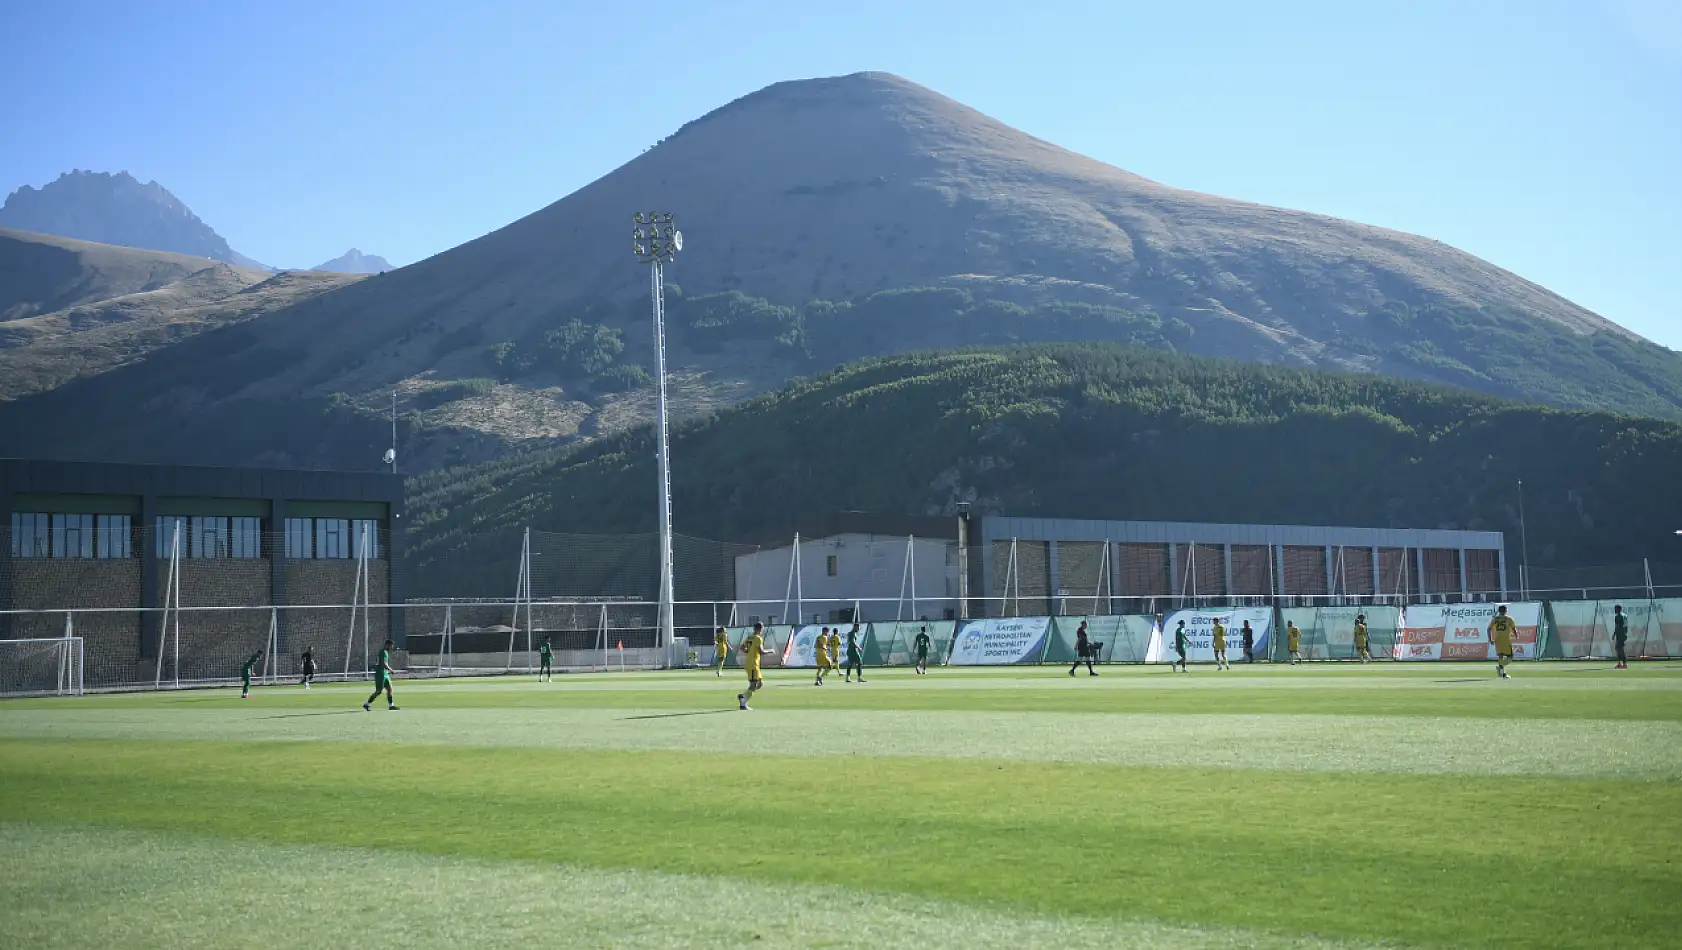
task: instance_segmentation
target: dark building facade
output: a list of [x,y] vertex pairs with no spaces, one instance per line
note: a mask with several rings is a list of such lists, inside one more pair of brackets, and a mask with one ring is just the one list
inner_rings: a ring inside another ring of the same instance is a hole
[[[184,679],[201,656],[206,677],[224,676],[225,658],[266,642],[274,625],[282,655],[308,644],[327,662],[344,657],[349,611],[326,608],[359,600],[378,605],[402,603],[401,575],[390,568],[402,555],[403,484],[399,475],[113,464],[0,459],[0,523],[9,536],[0,550],[0,611],[0,639],[63,635],[65,611],[76,611],[75,633],[85,638],[90,661],[98,657],[116,681],[129,677],[119,657],[130,657],[143,672],[170,631],[159,629],[172,578],[179,592],[181,665]],[[401,610],[368,610],[369,637],[405,642]],[[358,587],[364,543],[368,568],[365,590]]]

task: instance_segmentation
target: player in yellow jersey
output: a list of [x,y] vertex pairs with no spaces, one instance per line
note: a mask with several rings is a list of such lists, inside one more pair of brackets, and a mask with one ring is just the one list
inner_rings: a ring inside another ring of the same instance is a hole
[[832,667],[840,665],[841,649],[841,638],[839,627],[831,629],[827,640],[829,661]]
[[725,627],[718,627],[715,632],[716,665],[715,676],[722,677],[722,671],[727,661],[730,648]]
[[1497,613],[1488,626],[1488,639],[1494,645],[1497,659],[1497,670],[1499,678],[1511,678],[1506,669],[1506,665],[1514,660],[1513,636],[1516,631],[1516,622],[1508,615],[1506,605],[1497,607]]
[[743,639],[738,648],[748,680],[748,688],[737,696],[740,710],[752,710],[749,702],[755,692],[764,687],[760,663],[763,657],[772,653],[764,647],[763,624],[756,621],[751,633]]
[[1287,644],[1290,665],[1296,665],[1301,662],[1300,649],[1300,629],[1295,625],[1293,620],[1287,623]]
[[1369,648],[1368,630],[1364,614],[1358,614],[1353,629],[1353,636],[1355,651],[1360,662],[1365,663],[1371,660]]
[[825,677],[834,664],[828,653],[827,642],[829,627],[824,627],[814,641],[814,657],[817,670],[814,685],[821,686]]
[[1226,628],[1217,618],[1213,625],[1212,636],[1213,640],[1212,645],[1217,669],[1230,669],[1226,656]]

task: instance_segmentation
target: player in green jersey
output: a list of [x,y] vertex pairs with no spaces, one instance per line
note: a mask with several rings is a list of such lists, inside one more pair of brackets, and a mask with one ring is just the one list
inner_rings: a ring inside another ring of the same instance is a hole
[[1187,665],[1187,655],[1188,641],[1185,626],[1185,620],[1180,620],[1174,634],[1174,648],[1178,658],[1171,665],[1171,672],[1177,666],[1181,672],[1189,671]]
[[539,676],[540,682],[546,680],[552,682],[553,675],[552,670],[552,647],[550,639],[546,637],[540,644],[539,654],[540,664]]
[[1621,605],[1614,605],[1614,622],[1612,634],[1617,662],[1615,669],[1627,669],[1626,643],[1628,636],[1628,628],[1627,617],[1623,612]]
[[862,644],[860,640],[859,624],[855,623],[847,634],[846,645],[846,671],[844,680],[850,683],[852,674],[856,668],[859,683],[864,683],[862,655]]
[[931,639],[928,635],[926,625],[920,629],[919,634],[914,638],[913,651],[915,658],[915,671],[926,676],[929,650],[931,645]]
[[395,704],[392,692],[390,654],[395,642],[388,638],[380,651],[374,672],[375,689],[364,705],[365,711],[371,711],[371,703],[378,698],[383,690],[388,702],[388,709],[394,711],[400,709]]
[[259,651],[254,653],[244,661],[241,669],[242,685],[241,699],[247,699],[250,691],[253,667],[261,661],[263,654]]

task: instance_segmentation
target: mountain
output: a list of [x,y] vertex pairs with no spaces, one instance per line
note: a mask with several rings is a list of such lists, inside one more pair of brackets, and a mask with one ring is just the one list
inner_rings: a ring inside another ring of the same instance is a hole
[[388,262],[378,255],[367,255],[357,249],[353,248],[341,256],[312,268],[315,271],[354,274],[374,274],[396,269]]
[[195,215],[186,205],[156,181],[143,184],[125,171],[116,174],[75,170],[38,189],[25,185],[9,195],[0,210],[0,227],[56,235],[104,244],[188,254],[251,269],[268,270],[263,265],[232,250],[224,239]]
[[[1682,467],[1682,424],[1531,406],[1429,383],[1182,356],[1110,344],[1053,344],[886,357],[852,364],[674,429],[671,448],[675,524],[685,536],[725,539],[768,536],[813,512],[852,510],[950,516],[962,500],[983,514],[1084,518],[1451,528],[1506,531],[1518,564],[1518,478],[1524,481],[1529,556],[1541,567],[1625,563],[1673,547],[1682,506],[1673,484]],[[427,473],[410,481],[408,547],[431,590],[485,591],[515,570],[521,529],[612,534],[652,531],[655,476],[651,431],[646,427],[576,448],[528,453],[500,461]]]
[[0,229],[0,323],[138,292],[158,289],[211,266],[214,262],[206,258],[104,245],[28,232]]
[[[879,73],[775,84],[694,120],[615,171],[523,219],[437,256],[154,353],[152,357],[0,409],[0,452],[25,443],[51,455],[169,461],[255,461],[304,466],[369,467],[378,456],[380,415],[393,386],[403,393],[406,423],[438,462],[614,433],[649,417],[648,273],[631,255],[632,210],[673,210],[689,240],[668,273],[669,356],[677,414],[699,414],[852,359],[927,348],[1058,340],[1133,342],[1180,352],[1411,377],[1563,406],[1682,418],[1682,358],[1522,278],[1436,241],[1341,220],[1175,189],[1043,142],[907,80]],[[256,424],[265,436],[247,456],[216,440]],[[82,428],[40,425],[69,415],[100,422]]]
[[360,276],[301,272],[275,275],[196,257],[104,245],[25,232],[0,230],[0,402],[56,389],[79,379],[93,377],[206,331],[253,318],[360,280]]

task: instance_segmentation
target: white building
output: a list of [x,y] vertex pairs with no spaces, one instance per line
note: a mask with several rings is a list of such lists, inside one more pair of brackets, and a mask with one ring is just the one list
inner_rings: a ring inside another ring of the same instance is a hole
[[737,622],[745,624],[757,620],[787,624],[797,617],[803,622],[881,621],[955,618],[959,590],[957,541],[941,538],[894,536],[865,533],[839,533],[817,538],[800,538],[798,559],[792,539],[782,546],[735,558]]

